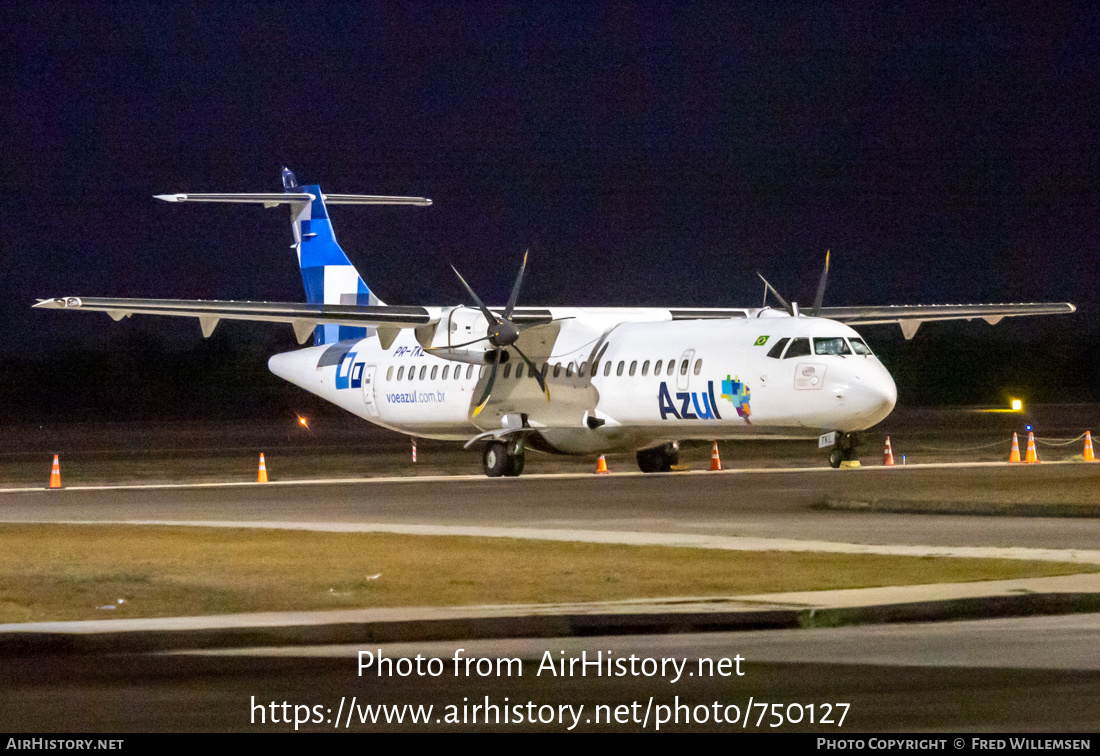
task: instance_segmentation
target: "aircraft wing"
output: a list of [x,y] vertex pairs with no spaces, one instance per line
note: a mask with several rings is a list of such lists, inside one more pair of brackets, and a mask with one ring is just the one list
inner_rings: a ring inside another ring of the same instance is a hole
[[428,326],[439,322],[440,309],[410,306],[372,306],[267,302],[65,297],[40,300],[35,304],[35,308],[106,312],[116,321],[134,314],[166,315],[198,318],[205,337],[209,336],[221,319],[290,323],[300,343],[305,343],[317,324],[378,327],[396,329]]
[[993,325],[1005,317],[1060,314],[1069,314],[1076,311],[1076,307],[1069,303],[1014,303],[1009,304],[925,305],[876,306],[858,307],[822,307],[819,313],[821,317],[853,325],[863,325],[897,323],[901,326],[906,339],[912,338],[922,322],[949,320],[969,320],[980,318]]

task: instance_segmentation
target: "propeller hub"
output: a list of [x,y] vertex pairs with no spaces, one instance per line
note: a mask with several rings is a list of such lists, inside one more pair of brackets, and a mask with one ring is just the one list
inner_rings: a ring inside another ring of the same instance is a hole
[[519,336],[519,332],[515,325],[509,320],[502,320],[488,328],[488,335],[490,343],[496,347],[505,347],[510,346],[516,342]]

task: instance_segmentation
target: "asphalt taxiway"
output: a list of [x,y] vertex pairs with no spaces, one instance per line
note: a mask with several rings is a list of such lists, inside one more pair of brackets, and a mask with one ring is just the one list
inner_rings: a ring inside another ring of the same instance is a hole
[[[582,622],[560,633],[530,633],[542,638],[462,640],[462,633],[385,646],[392,654],[451,653],[459,645],[490,655],[519,654],[534,657],[546,650],[632,653],[647,649],[688,657],[742,653],[754,676],[743,684],[697,678],[673,690],[639,678],[624,680],[386,680],[363,683],[349,663],[352,646],[318,636],[279,650],[276,637],[260,642],[207,643],[177,652],[117,646],[114,651],[16,654],[4,662],[10,684],[0,696],[0,715],[19,729],[56,731],[189,729],[210,730],[294,729],[284,724],[256,726],[247,703],[253,698],[327,705],[346,695],[377,703],[454,703],[475,696],[590,704],[681,698],[698,701],[850,702],[853,713],[845,731],[903,729],[1084,730],[1099,722],[1100,664],[1096,662],[1097,613],[1062,617],[1007,617],[998,620],[701,634],[657,623],[638,636]],[[0,492],[0,522],[101,522],[450,533],[688,545],[703,548],[794,549],[1003,556],[1100,563],[1100,518],[956,514],[876,511],[861,504],[900,499],[915,508],[946,499],[1008,507],[1056,502],[1100,506],[1100,465],[1079,464],[938,466],[707,473],[531,476],[493,480],[472,476],[236,485],[75,488]],[[918,606],[903,619],[920,619],[922,607],[952,605],[971,618],[991,597],[1012,604],[1008,615],[1045,611],[1032,597],[1072,597],[1054,611],[1086,611],[1100,594],[1100,576],[1081,575],[1025,581],[827,592],[832,594],[738,597],[721,611]],[[639,607],[557,608],[567,614],[638,615]],[[191,620],[217,628],[228,624],[256,628],[256,621],[239,617]],[[78,623],[53,623],[37,632],[102,633]],[[439,722],[421,726],[375,724],[358,729],[449,729]],[[669,615],[691,607],[676,601],[644,610]],[[525,616],[554,615],[552,607],[530,607]],[[269,627],[285,628],[295,624],[286,617],[273,617]],[[635,723],[582,729],[648,729]],[[676,729],[731,729],[711,722]],[[153,620],[186,632],[185,620]],[[521,729],[562,730],[562,726],[536,724]],[[510,729],[485,723],[463,729]],[[362,647],[368,636],[344,642]],[[31,630],[5,627],[2,635]]]

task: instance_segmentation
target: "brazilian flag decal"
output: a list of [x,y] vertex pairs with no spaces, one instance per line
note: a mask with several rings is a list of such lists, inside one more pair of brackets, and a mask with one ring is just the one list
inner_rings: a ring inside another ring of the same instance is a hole
[[759,337],[756,341],[754,345],[757,346],[761,346],[765,345],[769,338],[768,334]]

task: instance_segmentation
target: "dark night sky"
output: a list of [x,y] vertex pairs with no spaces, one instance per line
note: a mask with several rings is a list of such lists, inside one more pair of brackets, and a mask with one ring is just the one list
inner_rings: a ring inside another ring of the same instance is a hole
[[[792,298],[810,301],[826,247],[834,260],[827,305],[1071,300],[1080,314],[1028,324],[925,326],[929,339],[982,338],[1040,343],[1060,335],[1085,356],[1094,352],[1100,312],[1100,14],[1089,4],[772,4],[360,3],[338,4],[42,3],[0,4],[2,156],[4,357],[103,344],[139,333],[192,349],[199,340],[197,324],[31,311],[35,297],[66,295],[302,300],[285,209],[167,205],[151,198],[162,192],[278,190],[282,164],[330,192],[417,194],[433,198],[432,208],[338,208],[334,220],[339,239],[372,288],[390,304],[453,304],[463,297],[448,264],[456,264],[486,300],[504,301],[525,247],[533,252],[523,299],[527,304],[727,306],[760,303],[759,269]],[[270,339],[273,349],[293,346],[289,328],[225,325],[223,339]],[[900,350],[893,332],[877,331],[869,339]],[[1084,356],[1066,369],[1091,370],[1097,358]]]

